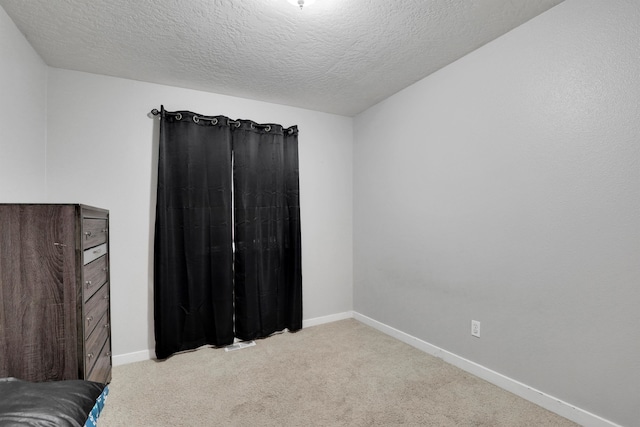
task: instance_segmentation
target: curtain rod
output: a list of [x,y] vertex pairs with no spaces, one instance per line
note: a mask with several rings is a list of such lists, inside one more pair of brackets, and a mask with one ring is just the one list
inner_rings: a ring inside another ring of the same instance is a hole
[[[201,120],[210,120],[213,126],[218,124],[218,117],[206,116],[199,115],[193,114],[193,120],[196,124]],[[268,133],[271,129],[271,125],[266,125],[251,123],[252,128],[256,127],[265,129]],[[242,121],[235,121],[227,118],[229,126],[230,125],[234,124],[236,128],[240,127]],[[181,113],[170,112],[163,110],[165,114],[175,115],[179,121],[183,118]],[[157,109],[155,108],[151,110],[151,115],[158,116],[162,113]],[[294,133],[294,126],[287,128],[282,127],[290,135]]]
[[[194,122],[198,123],[200,119],[209,120],[215,125],[218,124],[218,119],[215,117],[205,116],[193,114],[193,118]],[[176,116],[179,121],[182,117],[182,113],[169,112],[165,110],[164,113],[171,115]],[[232,124],[239,128],[241,122],[228,119],[228,124]],[[159,110],[155,108],[151,110],[151,114],[158,117],[161,113]]]

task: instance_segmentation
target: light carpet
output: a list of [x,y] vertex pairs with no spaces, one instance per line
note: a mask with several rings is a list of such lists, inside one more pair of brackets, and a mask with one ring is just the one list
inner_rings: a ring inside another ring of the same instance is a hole
[[576,426],[576,424],[357,321],[349,319],[304,329],[296,333],[286,333],[256,341],[256,346],[230,352],[221,349],[205,348],[174,356],[164,361],[147,361],[114,367],[108,400],[99,422],[99,427],[126,426],[386,426],[543,426]]

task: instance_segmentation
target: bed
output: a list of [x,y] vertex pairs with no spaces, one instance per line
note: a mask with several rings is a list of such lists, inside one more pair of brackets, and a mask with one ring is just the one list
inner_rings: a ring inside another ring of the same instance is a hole
[[0,378],[0,427],[19,426],[44,426],[95,427],[109,391],[105,384],[82,380],[73,380],[46,382],[32,382],[24,381],[14,378]]

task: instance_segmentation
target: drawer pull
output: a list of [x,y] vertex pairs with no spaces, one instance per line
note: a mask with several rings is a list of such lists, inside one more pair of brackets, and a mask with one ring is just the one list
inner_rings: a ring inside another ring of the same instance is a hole
[[111,324],[107,323],[102,327],[107,328],[111,327],[110,326],[110,325]]
[[109,270],[107,269],[109,268],[105,267],[101,269],[103,270],[102,271],[106,272]]
[[102,229],[101,232],[106,234],[108,231],[108,229],[104,228],[106,229]]
[[89,323],[93,321],[93,316],[87,316],[86,321],[87,319],[88,324]]
[[88,359],[90,359],[94,357],[94,354],[92,353],[88,353],[87,356]]
[[109,295],[106,295],[102,298],[105,300],[109,300]]
[[90,280],[86,281],[85,283],[88,289],[92,284],[92,281]]
[[111,357],[111,352],[110,351],[106,353],[107,358],[108,357]]
[[89,238],[92,234],[92,232],[90,231],[88,231],[84,233],[87,238]]
[[97,249],[93,251],[93,254],[97,254],[101,253],[101,249]]

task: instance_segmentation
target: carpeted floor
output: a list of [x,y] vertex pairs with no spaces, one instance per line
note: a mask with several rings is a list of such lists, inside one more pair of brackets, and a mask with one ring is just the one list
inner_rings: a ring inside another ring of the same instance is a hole
[[255,346],[231,352],[208,348],[174,356],[163,362],[147,361],[115,367],[108,399],[98,427],[129,426],[395,426],[552,426],[577,426],[565,419],[352,319],[304,329],[294,334],[286,333],[257,341]]

